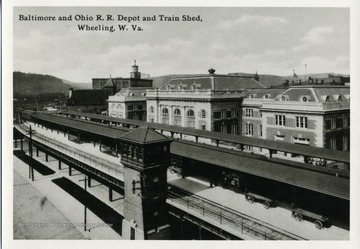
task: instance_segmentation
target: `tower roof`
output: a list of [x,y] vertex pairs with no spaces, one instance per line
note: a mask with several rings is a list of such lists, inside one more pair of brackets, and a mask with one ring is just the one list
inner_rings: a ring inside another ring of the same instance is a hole
[[120,137],[121,140],[143,144],[157,143],[160,142],[170,141],[173,140],[151,129],[147,126],[141,126],[121,136]]
[[113,81],[110,75],[110,78],[109,78],[104,86],[105,87],[113,87],[114,86]]

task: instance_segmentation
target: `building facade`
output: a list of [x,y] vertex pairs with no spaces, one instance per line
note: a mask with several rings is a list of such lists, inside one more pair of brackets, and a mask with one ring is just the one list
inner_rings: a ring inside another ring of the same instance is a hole
[[243,135],[250,136],[270,140],[281,141],[290,143],[348,151],[350,148],[350,88],[346,86],[324,85],[307,85],[302,86],[292,86],[287,89],[262,89],[250,91],[243,102]]
[[[152,89],[153,85],[152,84],[153,81],[148,79],[141,79],[141,74],[138,70],[138,67],[135,63],[132,67],[132,71],[130,74],[130,78],[126,79],[122,79],[120,86],[119,84],[119,80],[113,80],[113,89],[116,90],[121,89],[115,94],[109,95],[107,100],[108,104],[108,115],[112,117],[124,118],[127,119],[142,120],[146,121],[147,116],[146,99],[146,93],[147,89]],[[103,86],[111,86],[111,83],[107,83]]]
[[252,77],[221,75],[215,74],[215,70],[210,69],[208,75],[200,75],[188,77],[172,79],[158,89],[148,90],[146,98],[147,100],[147,121],[152,122],[178,126],[225,133],[232,134],[241,134],[241,106],[242,100],[245,96],[245,90],[251,88],[265,87]]

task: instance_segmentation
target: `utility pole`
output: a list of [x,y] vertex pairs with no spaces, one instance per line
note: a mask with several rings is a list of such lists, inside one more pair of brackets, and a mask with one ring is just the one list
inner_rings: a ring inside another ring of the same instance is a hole
[[[30,158],[33,159],[32,141],[32,134],[35,134],[35,131],[33,131],[31,126],[31,124],[28,132],[29,136],[29,154]],[[32,164],[32,160],[31,161],[29,164],[29,178],[31,178],[33,182],[34,180],[34,170]]]
[[87,218],[86,220],[87,214],[86,201],[87,185],[88,178],[87,178],[85,174],[85,178],[78,181],[84,181],[84,187],[85,191],[84,198],[84,231],[87,231],[86,226],[86,222]]

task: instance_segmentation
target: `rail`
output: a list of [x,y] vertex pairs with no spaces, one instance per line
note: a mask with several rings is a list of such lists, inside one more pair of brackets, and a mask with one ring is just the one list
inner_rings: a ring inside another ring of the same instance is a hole
[[170,184],[170,189],[168,192],[168,203],[176,203],[181,205],[188,210],[192,210],[197,212],[204,217],[207,217],[218,222],[218,225],[225,225],[237,230],[242,234],[245,234],[254,238],[264,240],[303,240],[305,239],[261,221],[221,205],[197,195],[180,189]]

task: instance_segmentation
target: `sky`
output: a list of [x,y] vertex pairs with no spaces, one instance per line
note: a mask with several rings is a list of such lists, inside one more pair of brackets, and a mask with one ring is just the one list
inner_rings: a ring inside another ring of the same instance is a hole
[[[350,73],[350,13],[348,8],[261,8],[239,7],[202,7],[198,8],[168,7],[37,7],[14,7],[13,42],[14,71],[18,71],[51,75],[74,82],[91,82],[91,78],[128,77],[135,59],[140,72],[154,76],[173,74],[204,74],[212,67],[220,74],[239,72],[280,75],[292,75],[294,69],[297,74],[305,74],[305,64],[307,64],[307,73]],[[77,25],[86,25],[94,26],[114,26],[115,31],[80,31]],[[19,16],[54,16],[57,21],[27,21]],[[160,15],[171,17],[179,17],[180,21],[160,21]],[[182,21],[183,14],[193,17],[200,17],[201,21]],[[96,21],[97,14],[106,19],[106,15],[111,15],[113,21]],[[58,21],[59,16],[72,17],[71,21]],[[155,17],[156,21],[143,21],[142,17]],[[133,31],[131,25],[141,26],[142,31]],[[137,18],[141,20],[118,19],[119,16]],[[117,25],[126,25],[127,31],[120,31]],[[75,20],[80,16],[88,20]]]

